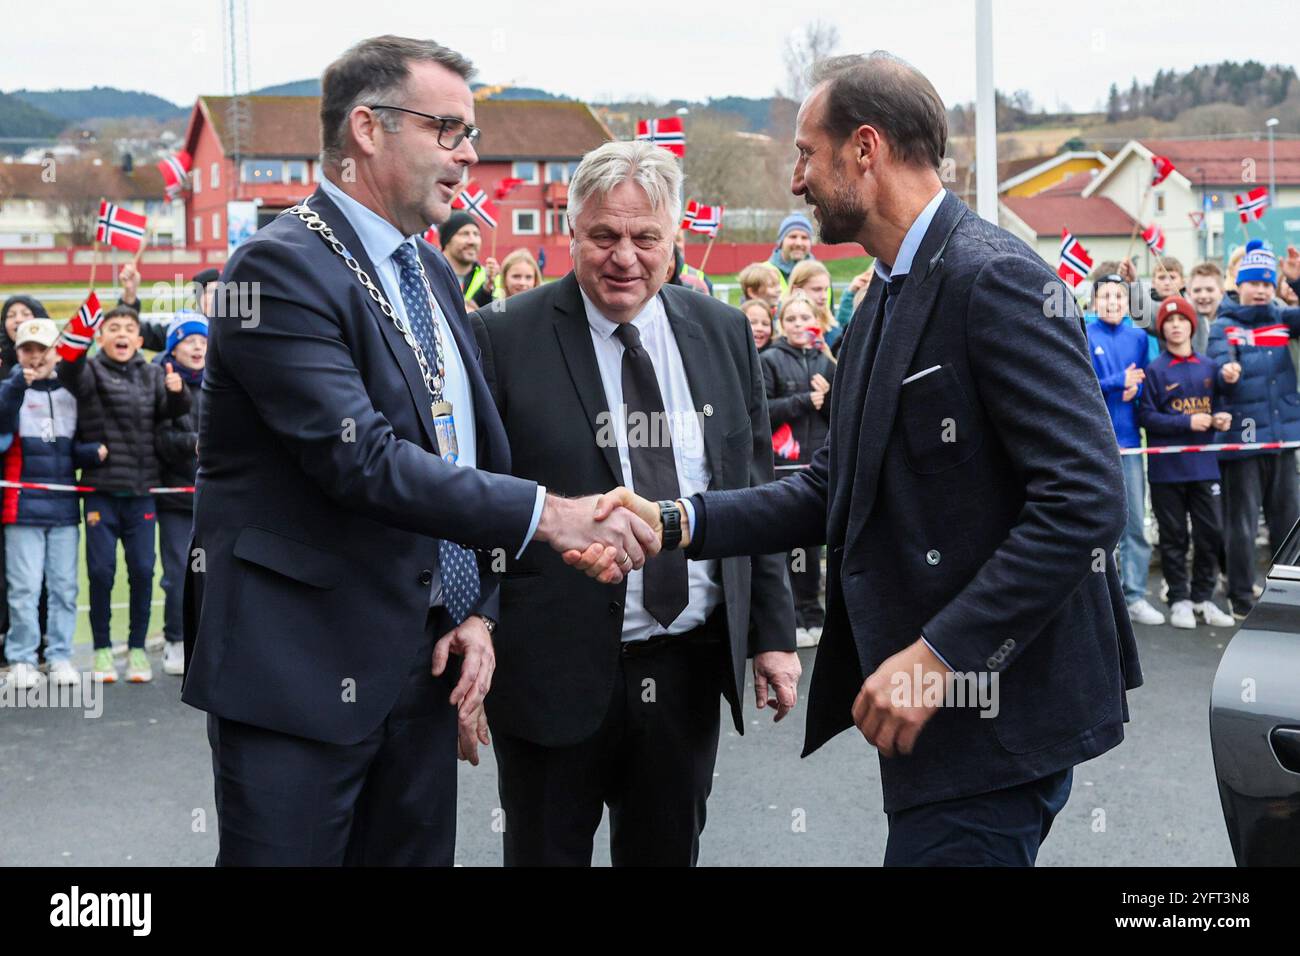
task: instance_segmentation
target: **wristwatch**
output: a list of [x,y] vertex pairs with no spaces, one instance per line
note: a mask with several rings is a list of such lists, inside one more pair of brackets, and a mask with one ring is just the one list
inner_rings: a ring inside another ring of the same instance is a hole
[[484,624],[490,636],[494,635],[497,625],[497,621],[482,614],[476,614]]
[[677,549],[680,545],[682,537],[681,510],[674,500],[660,500],[658,504],[662,528],[662,550],[669,551]]

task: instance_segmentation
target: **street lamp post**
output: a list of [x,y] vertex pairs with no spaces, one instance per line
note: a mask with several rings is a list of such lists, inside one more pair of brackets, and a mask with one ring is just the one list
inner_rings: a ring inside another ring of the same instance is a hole
[[1268,134],[1269,166],[1269,201],[1271,207],[1276,201],[1275,165],[1274,160],[1274,128],[1279,125],[1279,120],[1274,117],[1266,119],[1266,126]]

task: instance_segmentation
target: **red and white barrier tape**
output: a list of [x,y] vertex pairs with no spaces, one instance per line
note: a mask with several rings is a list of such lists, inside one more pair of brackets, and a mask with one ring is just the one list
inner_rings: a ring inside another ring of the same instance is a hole
[[[19,482],[0,480],[0,488],[10,488],[80,493],[98,493],[100,489],[87,486],[31,482]],[[169,494],[192,493],[196,490],[193,486],[177,486],[173,487],[153,487],[148,489],[148,494]]]
[[1215,453],[1233,451],[1274,450],[1300,447],[1300,441],[1274,441],[1276,442],[1231,443],[1196,445],[1160,446],[1120,449],[1120,455],[1151,455],[1193,453],[1204,452]]

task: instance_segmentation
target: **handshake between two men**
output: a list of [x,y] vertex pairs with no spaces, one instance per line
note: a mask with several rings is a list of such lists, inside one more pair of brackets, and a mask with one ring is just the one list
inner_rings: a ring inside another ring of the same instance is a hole
[[[658,503],[641,497],[624,486],[602,495],[571,500],[549,495],[537,529],[537,538],[561,552],[564,562],[607,584],[618,584],[630,571],[642,568],[647,561],[659,553],[663,545],[663,530]],[[683,514],[681,547],[690,543],[685,511],[679,499],[678,506]]]

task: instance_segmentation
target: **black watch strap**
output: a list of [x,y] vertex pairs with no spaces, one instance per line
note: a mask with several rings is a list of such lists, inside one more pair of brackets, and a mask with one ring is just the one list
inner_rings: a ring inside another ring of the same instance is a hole
[[662,527],[662,549],[666,551],[676,550],[680,546],[682,537],[681,510],[675,500],[663,500],[658,502]]

